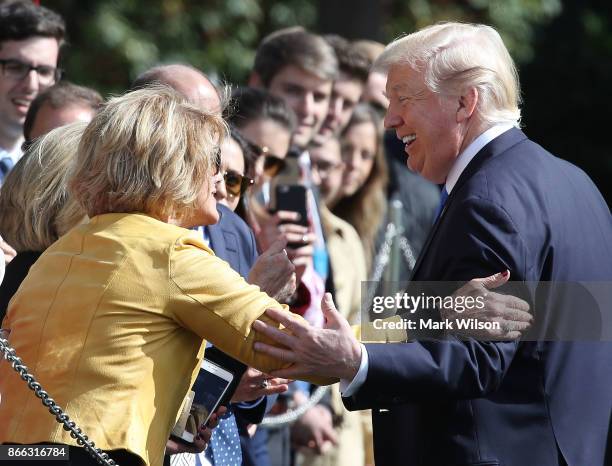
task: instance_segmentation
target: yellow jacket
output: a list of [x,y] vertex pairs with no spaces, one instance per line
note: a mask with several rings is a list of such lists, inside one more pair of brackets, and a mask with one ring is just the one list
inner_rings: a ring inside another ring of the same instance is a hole
[[[161,222],[142,214],[107,214],[93,218],[89,224],[78,226],[51,246],[34,265],[11,302],[2,327],[11,330],[9,341],[43,387],[96,444],[104,450],[126,449],[140,456],[146,464],[161,465],[166,441],[177,417],[181,404],[197,373],[202,355],[204,337],[225,352],[249,365],[265,371],[281,367],[281,362],[252,351],[253,342],[264,337],[251,330],[251,324],[268,308],[284,308],[254,286],[248,284],[223,261],[216,257],[195,232]],[[6,362],[0,362],[0,443],[75,443]]]

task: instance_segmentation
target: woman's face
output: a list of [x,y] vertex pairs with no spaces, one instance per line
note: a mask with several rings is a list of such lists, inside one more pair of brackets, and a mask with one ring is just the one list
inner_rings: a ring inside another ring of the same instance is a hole
[[282,159],[285,158],[290,146],[290,141],[291,135],[287,129],[274,120],[261,118],[253,121],[240,129],[241,134],[249,141],[265,151],[265,153],[257,159],[254,165],[254,174],[247,174],[255,179],[255,187],[261,187],[265,181],[270,179],[264,170],[264,162],[266,154]]
[[342,138],[341,143],[341,148],[342,160],[345,166],[345,170],[343,180],[343,188],[342,193],[344,197],[351,196],[360,189],[368,177],[372,169],[377,151],[377,132],[375,126],[369,122],[364,122],[349,127]]
[[180,225],[185,228],[191,228],[197,226],[203,226],[217,223],[219,219],[219,214],[217,210],[217,202],[215,198],[216,192],[216,187],[221,180],[220,161],[214,161],[203,183],[196,201],[196,206],[188,215],[181,218]]
[[214,196],[217,202],[226,206],[234,212],[240,200],[240,195],[235,195],[231,193],[226,184],[236,180],[236,175],[241,176],[245,175],[244,170],[245,168],[243,151],[235,140],[231,138],[226,138],[221,146],[221,178],[216,187],[216,192]]

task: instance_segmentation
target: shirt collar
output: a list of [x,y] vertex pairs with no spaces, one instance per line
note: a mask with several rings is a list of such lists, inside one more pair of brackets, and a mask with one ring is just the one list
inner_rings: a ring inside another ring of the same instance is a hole
[[205,244],[210,248],[210,237],[208,231],[205,226],[199,226],[192,229],[200,233]]
[[12,159],[14,165],[17,163],[23,154],[21,147],[23,140],[19,140],[19,144],[15,145],[13,149],[9,151],[9,150],[0,147],[0,158],[8,157]]
[[499,124],[490,128],[481,134],[464,149],[464,151],[459,154],[448,175],[445,183],[445,187],[448,194],[450,194],[461,175],[470,162],[482,148],[494,139],[515,126],[512,124]]

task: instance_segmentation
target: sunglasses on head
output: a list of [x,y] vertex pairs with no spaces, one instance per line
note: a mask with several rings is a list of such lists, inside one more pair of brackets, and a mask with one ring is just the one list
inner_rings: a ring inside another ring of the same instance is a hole
[[241,196],[246,190],[250,186],[255,182],[251,179],[245,176],[230,170],[223,173],[223,177],[225,184],[227,192],[233,196]]

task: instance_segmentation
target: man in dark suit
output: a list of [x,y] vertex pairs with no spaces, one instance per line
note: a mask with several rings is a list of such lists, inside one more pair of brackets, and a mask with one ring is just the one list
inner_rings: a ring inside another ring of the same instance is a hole
[[[426,340],[392,344],[358,344],[330,302],[323,308],[329,325],[323,330],[306,329],[295,320],[278,318],[292,330],[293,336],[281,335],[259,322],[254,327],[283,343],[287,350],[262,345],[262,350],[294,362],[294,368],[277,373],[291,378],[313,372],[343,378],[345,402],[349,409],[373,408],[377,465],[434,466],[469,465],[490,466],[603,466],[612,407],[612,344],[608,341],[597,341],[606,330],[599,327],[610,311],[610,302],[600,307],[590,305],[563,287],[580,282],[610,282],[612,278],[612,220],[607,205],[589,178],[578,168],[551,155],[516,128],[520,119],[518,78],[515,67],[498,33],[489,26],[449,23],[432,26],[391,43],[377,62],[377,67],[388,72],[387,93],[391,103],[384,123],[404,142],[410,168],[434,183],[445,184],[439,215],[415,267],[412,281],[463,281],[507,269],[515,280],[540,283],[535,292],[528,292],[537,323],[524,341]],[[544,298],[552,287],[561,292]]]

